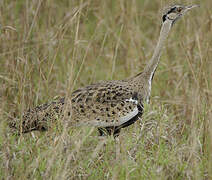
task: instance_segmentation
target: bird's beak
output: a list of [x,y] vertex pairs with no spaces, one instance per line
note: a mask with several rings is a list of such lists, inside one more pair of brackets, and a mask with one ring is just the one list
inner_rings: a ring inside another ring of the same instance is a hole
[[200,5],[190,5],[185,7],[185,11],[183,12],[186,12],[196,7],[200,7]]

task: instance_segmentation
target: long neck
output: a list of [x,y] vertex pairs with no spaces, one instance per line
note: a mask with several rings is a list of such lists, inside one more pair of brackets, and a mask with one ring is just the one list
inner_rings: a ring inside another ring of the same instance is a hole
[[168,20],[166,20],[163,24],[161,29],[159,39],[154,52],[152,57],[150,61],[146,66],[143,72],[145,75],[147,79],[151,81],[151,80],[156,69],[159,62],[159,61],[163,47],[167,38],[172,25],[172,22]]

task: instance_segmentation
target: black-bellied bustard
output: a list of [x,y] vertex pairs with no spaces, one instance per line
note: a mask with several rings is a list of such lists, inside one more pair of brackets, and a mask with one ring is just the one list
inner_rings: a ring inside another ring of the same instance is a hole
[[[25,112],[22,118],[22,124],[18,128],[22,129],[22,132],[28,132],[34,130],[47,130],[49,121],[54,121],[59,118],[66,117],[69,124],[74,126],[87,125],[98,127],[101,135],[105,129],[108,134],[117,135],[120,131],[120,129],[129,126],[141,117],[143,112],[143,103],[149,101],[151,90],[151,85],[153,77],[159,62],[163,46],[174,23],[178,19],[188,11],[197,6],[195,5],[189,6],[175,5],[170,7],[162,17],[162,25],[158,42],[155,49],[152,57],[144,69],[144,71],[133,77],[125,80],[119,80],[107,81],[94,84],[81,88],[73,92],[70,99],[61,98],[50,103],[41,105]],[[17,128],[17,123],[14,120],[10,125]]]

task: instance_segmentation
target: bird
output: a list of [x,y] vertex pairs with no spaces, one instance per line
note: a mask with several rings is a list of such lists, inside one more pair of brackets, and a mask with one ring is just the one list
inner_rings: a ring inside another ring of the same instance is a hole
[[53,123],[59,119],[64,119],[71,126],[93,126],[97,128],[100,136],[107,135],[112,135],[115,137],[119,135],[121,129],[129,126],[141,118],[144,110],[144,104],[149,102],[153,77],[158,66],[163,47],[172,28],[176,21],[193,8],[198,7],[198,5],[191,5],[187,6],[181,5],[174,5],[167,8],[166,12],[163,13],[162,18],[162,23],[159,38],[151,58],[142,72],[132,77],[122,80],[101,81],[78,89],[74,91],[69,98],[62,97],[45,104],[40,105],[24,112],[21,119],[21,125],[17,125],[17,121],[13,121],[9,126],[13,128],[20,129],[22,133],[25,133],[36,130],[44,131],[49,129],[52,121]]

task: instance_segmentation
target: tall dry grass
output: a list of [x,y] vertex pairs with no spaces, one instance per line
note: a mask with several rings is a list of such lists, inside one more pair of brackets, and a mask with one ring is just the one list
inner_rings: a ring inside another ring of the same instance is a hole
[[69,96],[73,89],[101,80],[122,79],[136,74],[141,71],[152,55],[159,33],[161,21],[161,9],[172,1],[158,1],[138,0],[126,1],[122,0],[112,1],[70,0],[56,1],[34,0],[30,1],[24,0],[12,1],[2,0],[0,4],[0,20],[1,24],[0,45],[0,168],[0,179],[160,179],[212,179],[212,158],[211,154],[212,146],[212,86],[211,82],[212,76],[212,16],[211,12],[212,4],[211,0],[199,1],[192,0],[180,2],[185,4],[198,3],[201,7],[188,14],[175,25],[169,37],[153,82],[151,103],[145,106],[145,111],[141,124],[137,123],[123,130],[119,138],[115,140],[111,137],[99,138],[95,129],[85,127],[67,129],[57,125],[46,133],[35,132],[18,136],[11,134],[7,124],[7,120],[15,117],[20,119],[24,110],[49,101],[56,96]]

